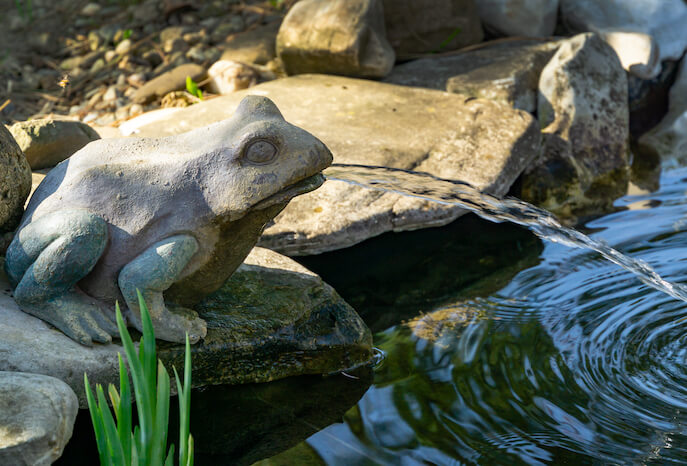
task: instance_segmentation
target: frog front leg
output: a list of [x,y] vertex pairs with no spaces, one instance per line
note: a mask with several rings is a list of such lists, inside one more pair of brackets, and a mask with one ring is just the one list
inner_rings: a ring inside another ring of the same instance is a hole
[[111,341],[111,337],[118,334],[117,327],[107,315],[107,306],[79,290],[76,284],[91,271],[102,254],[107,243],[108,227],[103,219],[85,210],[74,210],[58,211],[41,217],[22,228],[14,238],[6,252],[5,268],[9,279],[14,288],[14,299],[22,310],[52,324],[68,336],[85,345],[92,345],[92,341],[106,343]]
[[129,319],[137,329],[142,330],[138,301],[137,290],[141,293],[149,310],[156,337],[167,341],[183,343],[188,332],[190,342],[194,343],[207,334],[206,324],[194,310],[178,307],[168,308],[164,303],[163,292],[176,282],[189,261],[198,250],[198,243],[192,235],[175,235],[152,245],[121,270],[118,281],[122,293],[130,311]]

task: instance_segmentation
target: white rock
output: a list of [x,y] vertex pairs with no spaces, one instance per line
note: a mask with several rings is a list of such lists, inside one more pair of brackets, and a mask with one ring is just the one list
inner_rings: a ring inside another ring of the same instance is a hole
[[131,49],[132,45],[132,41],[129,39],[124,39],[126,40],[122,40],[119,44],[118,43],[115,49],[115,52],[119,54],[124,54],[128,53]]
[[478,0],[476,3],[482,24],[502,35],[511,36],[543,37],[552,35],[556,25],[558,5],[559,0]]
[[108,102],[114,102],[118,97],[118,92],[115,85],[109,87],[103,96],[103,101]]
[[671,158],[683,163],[687,158],[687,59],[683,59],[678,74],[669,94],[669,112],[658,125],[640,138],[640,146],[648,147],[654,150],[665,159]]
[[49,465],[60,457],[65,445],[71,437],[75,420],[79,407],[77,397],[67,384],[55,378],[43,375],[0,371],[0,464],[10,466],[36,466]]
[[599,30],[600,35],[616,52],[624,69],[637,77],[644,79],[651,79],[658,75],[661,69],[661,64],[659,60],[659,48],[653,37],[647,34],[639,32],[631,32],[604,30]]
[[651,35],[659,46],[659,61],[670,59],[679,59],[687,47],[687,4],[682,0],[559,0],[562,21],[574,30],[583,31],[615,30],[630,32],[641,32]]
[[245,89],[255,85],[258,80],[258,72],[253,68],[245,64],[228,60],[219,60],[212,65],[208,71],[208,77],[212,80],[207,84],[212,93],[221,94],[228,94],[238,90]]

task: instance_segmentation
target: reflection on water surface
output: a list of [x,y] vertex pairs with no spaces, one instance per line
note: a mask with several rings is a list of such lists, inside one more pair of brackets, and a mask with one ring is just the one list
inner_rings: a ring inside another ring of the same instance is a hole
[[[522,271],[498,291],[480,298],[460,299],[427,310],[413,321],[396,324],[376,334],[374,343],[388,355],[376,371],[373,385],[355,407],[347,412],[343,423],[333,424],[290,451],[264,462],[268,464],[287,464],[295,458],[315,464],[629,464],[685,463],[687,456],[687,305],[637,281],[631,274],[588,251],[547,243],[538,264]],[[593,237],[653,266],[666,280],[687,283],[687,168],[663,172],[659,192],[623,197],[617,203],[618,207],[633,206],[585,225],[596,232]]]

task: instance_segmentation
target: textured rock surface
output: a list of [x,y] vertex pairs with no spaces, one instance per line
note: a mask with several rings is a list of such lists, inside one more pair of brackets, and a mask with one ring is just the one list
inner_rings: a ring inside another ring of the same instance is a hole
[[479,0],[476,2],[481,21],[485,28],[506,36],[544,37],[552,35],[556,24],[559,0]]
[[[314,134],[332,150],[335,162],[388,166],[426,171],[441,177],[467,181],[481,189],[502,196],[539,150],[540,133],[535,120],[528,114],[500,103],[442,92],[332,76],[306,75],[274,81],[171,113],[163,113],[161,119],[138,128],[140,136],[159,136],[177,133],[229,117],[244,95],[253,93],[267,96],[277,104],[287,120]],[[309,254],[343,248],[388,231],[401,231],[446,224],[464,213],[462,209],[376,192],[334,181],[328,181],[317,190],[294,199],[266,230],[260,244],[290,255]]]
[[523,177],[522,194],[523,199],[544,207],[564,217],[599,212],[609,208],[613,200],[626,192],[628,177],[628,154],[629,120],[627,81],[626,75],[614,51],[598,35],[589,33],[576,36],[564,42],[542,72],[539,85],[538,118],[544,134],[541,157],[534,165],[527,169]]
[[[263,382],[297,375],[335,372],[367,362],[371,356],[371,334],[352,308],[316,275],[289,259],[268,250],[256,248],[224,286],[195,308],[208,323],[208,334],[204,341],[192,347],[194,370],[193,381],[195,386]],[[3,272],[0,281],[0,346],[0,370],[35,372],[62,379],[77,393],[81,408],[86,407],[83,384],[83,373],[87,372],[92,383],[109,383],[118,381],[117,353],[124,350],[119,344],[99,345],[89,348],[75,342],[42,321],[20,311],[10,294],[6,278]],[[158,342],[159,355],[165,363],[183,367],[183,346]]]
[[78,409],[78,401],[74,392],[63,382],[52,377],[28,373],[0,371],[0,464],[11,466],[36,466],[49,465],[61,456],[64,447],[70,438]]
[[185,89],[186,85],[186,78],[190,77],[197,82],[201,80],[205,77],[205,69],[199,65],[193,64],[184,64],[164,73],[148,82],[138,89],[132,96],[132,100],[137,103],[146,103],[156,98],[161,97],[170,92]]
[[388,73],[393,65],[395,57],[393,50],[386,39],[381,0],[302,0],[293,6],[284,19],[278,33],[276,45],[277,52],[288,74],[315,73],[327,73],[363,77],[383,77]]
[[[31,170],[26,158],[10,132],[4,125],[0,124],[0,235],[13,231],[19,222],[23,213],[24,203],[29,194],[31,187]],[[0,238],[0,251],[4,251],[3,245],[4,241]]]
[[561,20],[570,28],[577,31],[597,31],[603,29],[609,30],[642,32],[653,36],[658,45],[660,54],[660,61],[668,59],[679,59],[687,47],[687,35],[684,31],[687,23],[687,4],[682,0],[559,0]]
[[473,44],[481,42],[484,36],[474,0],[383,0],[384,12],[387,36],[398,57],[403,58],[414,55],[442,51],[455,50]]
[[90,142],[101,138],[90,126],[78,121],[72,121],[45,119],[43,120],[32,120],[16,123],[10,127],[10,131],[24,153],[32,170],[52,167],[69,157]]
[[517,109],[534,112],[536,108],[538,82],[541,71],[558,47],[558,42],[525,41],[517,41],[495,42],[482,48],[453,55],[415,60],[395,67],[384,81],[396,84],[444,90],[469,96],[505,102]]
[[655,151],[664,158],[672,157],[682,161],[687,160],[687,60],[683,58],[677,77],[669,93],[669,112],[658,125],[640,138],[640,146]]

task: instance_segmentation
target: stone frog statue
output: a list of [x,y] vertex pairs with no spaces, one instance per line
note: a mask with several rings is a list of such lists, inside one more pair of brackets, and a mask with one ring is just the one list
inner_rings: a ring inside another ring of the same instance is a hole
[[191,309],[200,299],[221,287],[255,245],[266,224],[284,208],[291,198],[318,188],[325,180],[320,172],[332,163],[332,155],[325,145],[309,133],[286,122],[275,105],[267,97],[249,96],[242,101],[232,118],[176,136],[161,138],[106,139],[92,142],[50,171],[33,195],[6,255],[5,268],[14,290],[14,298],[22,310],[52,324],[73,339],[85,345],[111,342],[111,337],[118,334],[113,310],[116,299],[128,306],[124,314],[129,324],[142,330],[136,289],[140,290],[149,308],[157,339],[183,343],[187,331],[192,343],[206,336],[206,323]]

